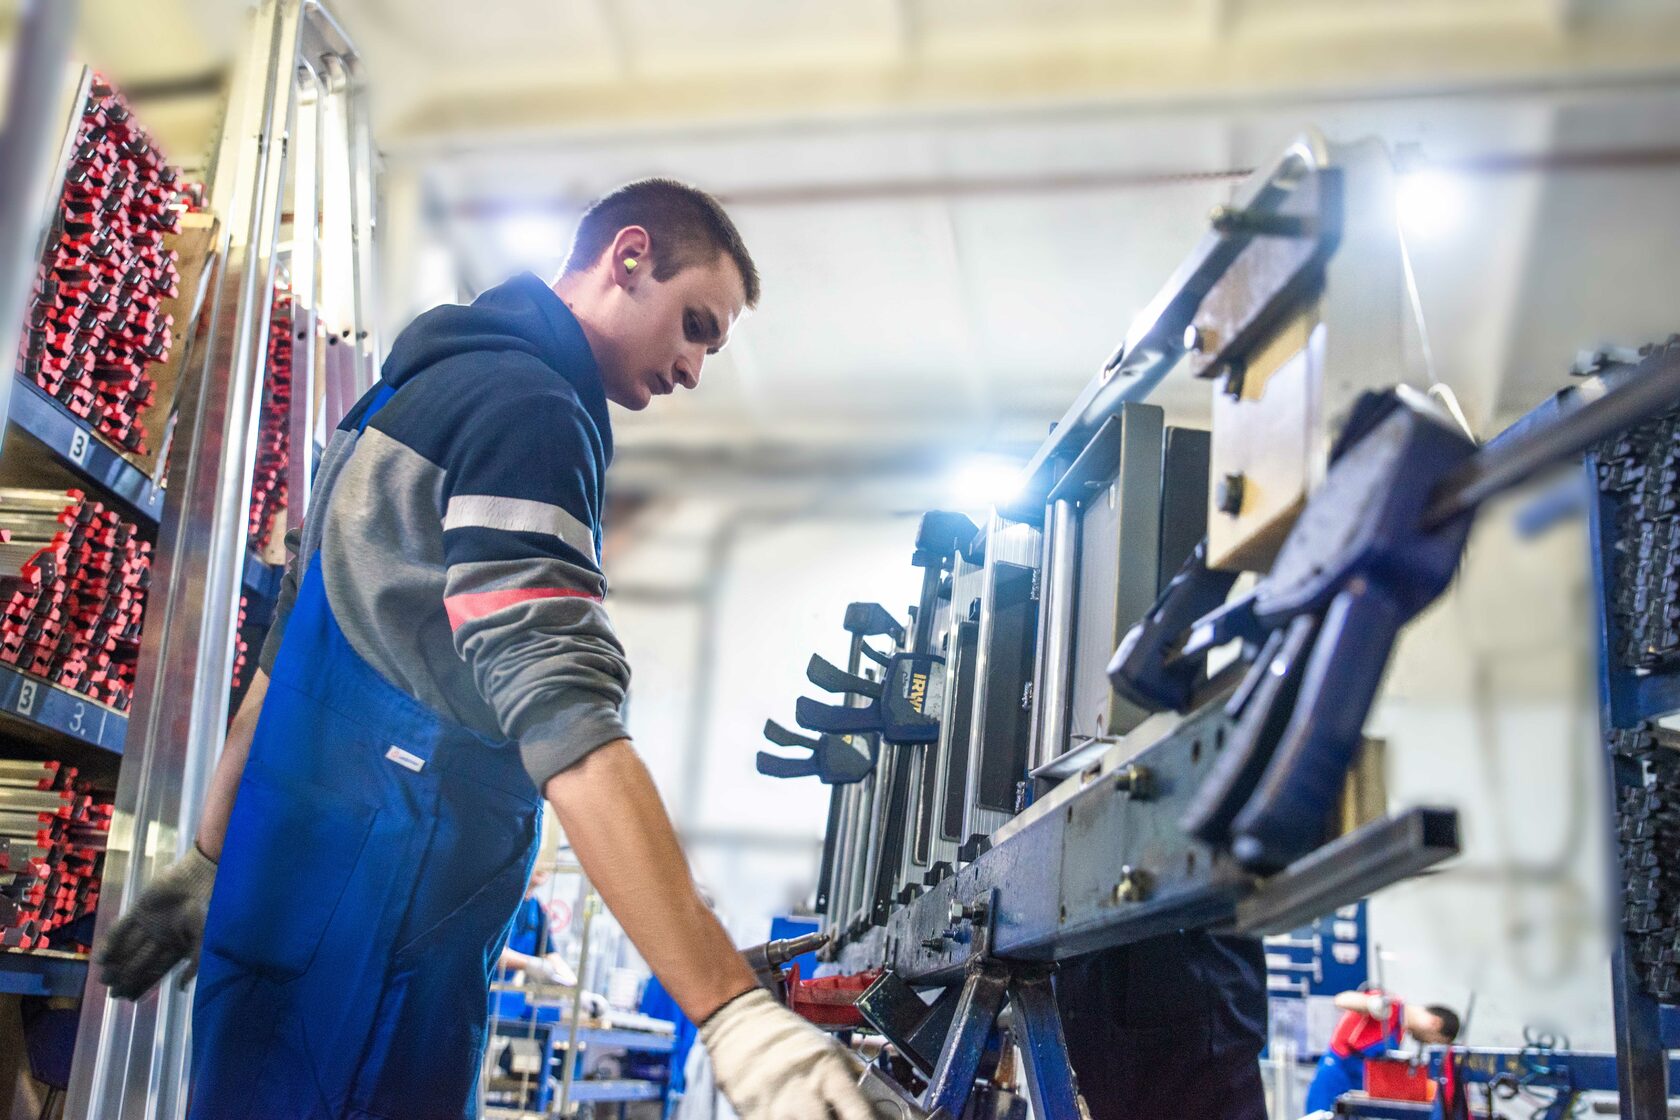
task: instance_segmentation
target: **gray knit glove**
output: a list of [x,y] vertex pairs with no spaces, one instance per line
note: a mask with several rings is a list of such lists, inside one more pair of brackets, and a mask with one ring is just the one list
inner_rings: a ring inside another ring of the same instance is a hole
[[192,960],[186,976],[195,971],[217,865],[194,846],[145,886],[131,908],[113,925],[95,957],[102,970],[100,978],[117,998],[137,1000],[151,990],[168,971],[183,960]]

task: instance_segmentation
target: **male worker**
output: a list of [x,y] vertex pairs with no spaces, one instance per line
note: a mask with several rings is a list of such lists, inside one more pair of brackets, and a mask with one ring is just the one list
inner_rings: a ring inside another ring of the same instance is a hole
[[1408,1004],[1379,989],[1339,993],[1334,1004],[1345,1012],[1332,1034],[1330,1047],[1319,1063],[1306,1098],[1306,1113],[1333,1112],[1336,1100],[1346,1092],[1364,1087],[1364,1061],[1400,1047],[1406,1033],[1423,1043],[1445,1045],[1456,1039],[1460,1026],[1456,1012],[1440,1005],[1421,1006]]
[[551,287],[527,274],[486,292],[473,305],[430,310],[396,339],[377,385],[345,417],[326,452],[261,667],[223,748],[193,849],[150,883],[101,948],[104,977],[116,995],[137,999],[174,965],[201,949],[193,1028],[193,1120],[459,1120],[469,1114],[486,1033],[487,985],[536,853],[540,797],[552,805],[581,864],[645,959],[694,1022],[743,1120],[869,1119],[848,1055],[833,1041],[775,1003],[756,981],[696,889],[659,796],[619,719],[630,671],[604,610],[599,555],[603,476],[613,454],[608,400],[632,410],[699,381],[703,364],[759,295],[758,273],[733,223],[710,196],[676,182],[646,179],[608,194],[585,213],[563,273]]

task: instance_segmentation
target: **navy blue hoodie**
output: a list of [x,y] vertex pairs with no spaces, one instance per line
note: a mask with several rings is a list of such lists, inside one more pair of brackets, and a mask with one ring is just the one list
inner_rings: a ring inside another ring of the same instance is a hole
[[356,652],[391,681],[445,717],[492,736],[517,738],[527,769],[536,785],[626,732],[619,716],[630,677],[627,661],[600,601],[606,590],[599,555],[604,475],[613,454],[610,421],[598,370],[580,325],[556,293],[528,273],[485,293],[470,306],[443,306],[422,314],[397,338],[382,371],[382,382],[397,390],[358,437],[357,430],[372,394],[350,410],[323,457],[305,526],[287,539],[294,552],[261,665],[271,668],[302,565],[319,549],[329,605]]

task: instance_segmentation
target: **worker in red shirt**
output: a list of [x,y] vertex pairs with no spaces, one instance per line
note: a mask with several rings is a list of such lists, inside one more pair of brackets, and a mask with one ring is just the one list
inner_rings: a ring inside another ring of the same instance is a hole
[[1335,1005],[1345,1011],[1333,1033],[1329,1048],[1320,1061],[1306,1099],[1306,1113],[1333,1112],[1336,1100],[1346,1092],[1364,1087],[1365,1060],[1399,1048],[1407,1034],[1422,1043],[1443,1045],[1454,1041],[1461,1025],[1455,1011],[1440,1005],[1412,1006],[1379,989],[1343,992],[1335,997]]

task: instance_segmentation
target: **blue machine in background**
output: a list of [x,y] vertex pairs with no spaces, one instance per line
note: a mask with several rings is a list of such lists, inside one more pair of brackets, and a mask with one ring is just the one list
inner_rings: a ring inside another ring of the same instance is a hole
[[[1552,1048],[1544,1038],[1535,1038],[1526,1047],[1457,1050],[1460,1082],[1488,1087],[1498,1102],[1512,1102],[1517,1115],[1530,1116],[1535,1120],[1564,1120],[1572,1114],[1580,1094],[1591,1092],[1616,1092],[1618,1087],[1617,1066],[1614,1054],[1577,1052]],[[1337,1105],[1337,1115],[1368,1120],[1412,1120],[1440,1115],[1434,1103],[1376,1100],[1356,1094],[1342,1098]],[[1441,1078],[1447,1050],[1432,1047],[1427,1057],[1431,1077]],[[1680,1060],[1668,1059],[1668,1076],[1672,1084],[1680,1077]]]
[[[1367,901],[1361,900],[1283,934],[1264,938],[1271,1039],[1292,1041],[1298,1058],[1314,1057],[1323,1052],[1325,1041],[1338,1013],[1329,1003],[1337,993],[1362,988],[1374,974],[1370,958]],[[1317,1016],[1324,1030],[1313,1030],[1315,1005],[1324,1008]]]

